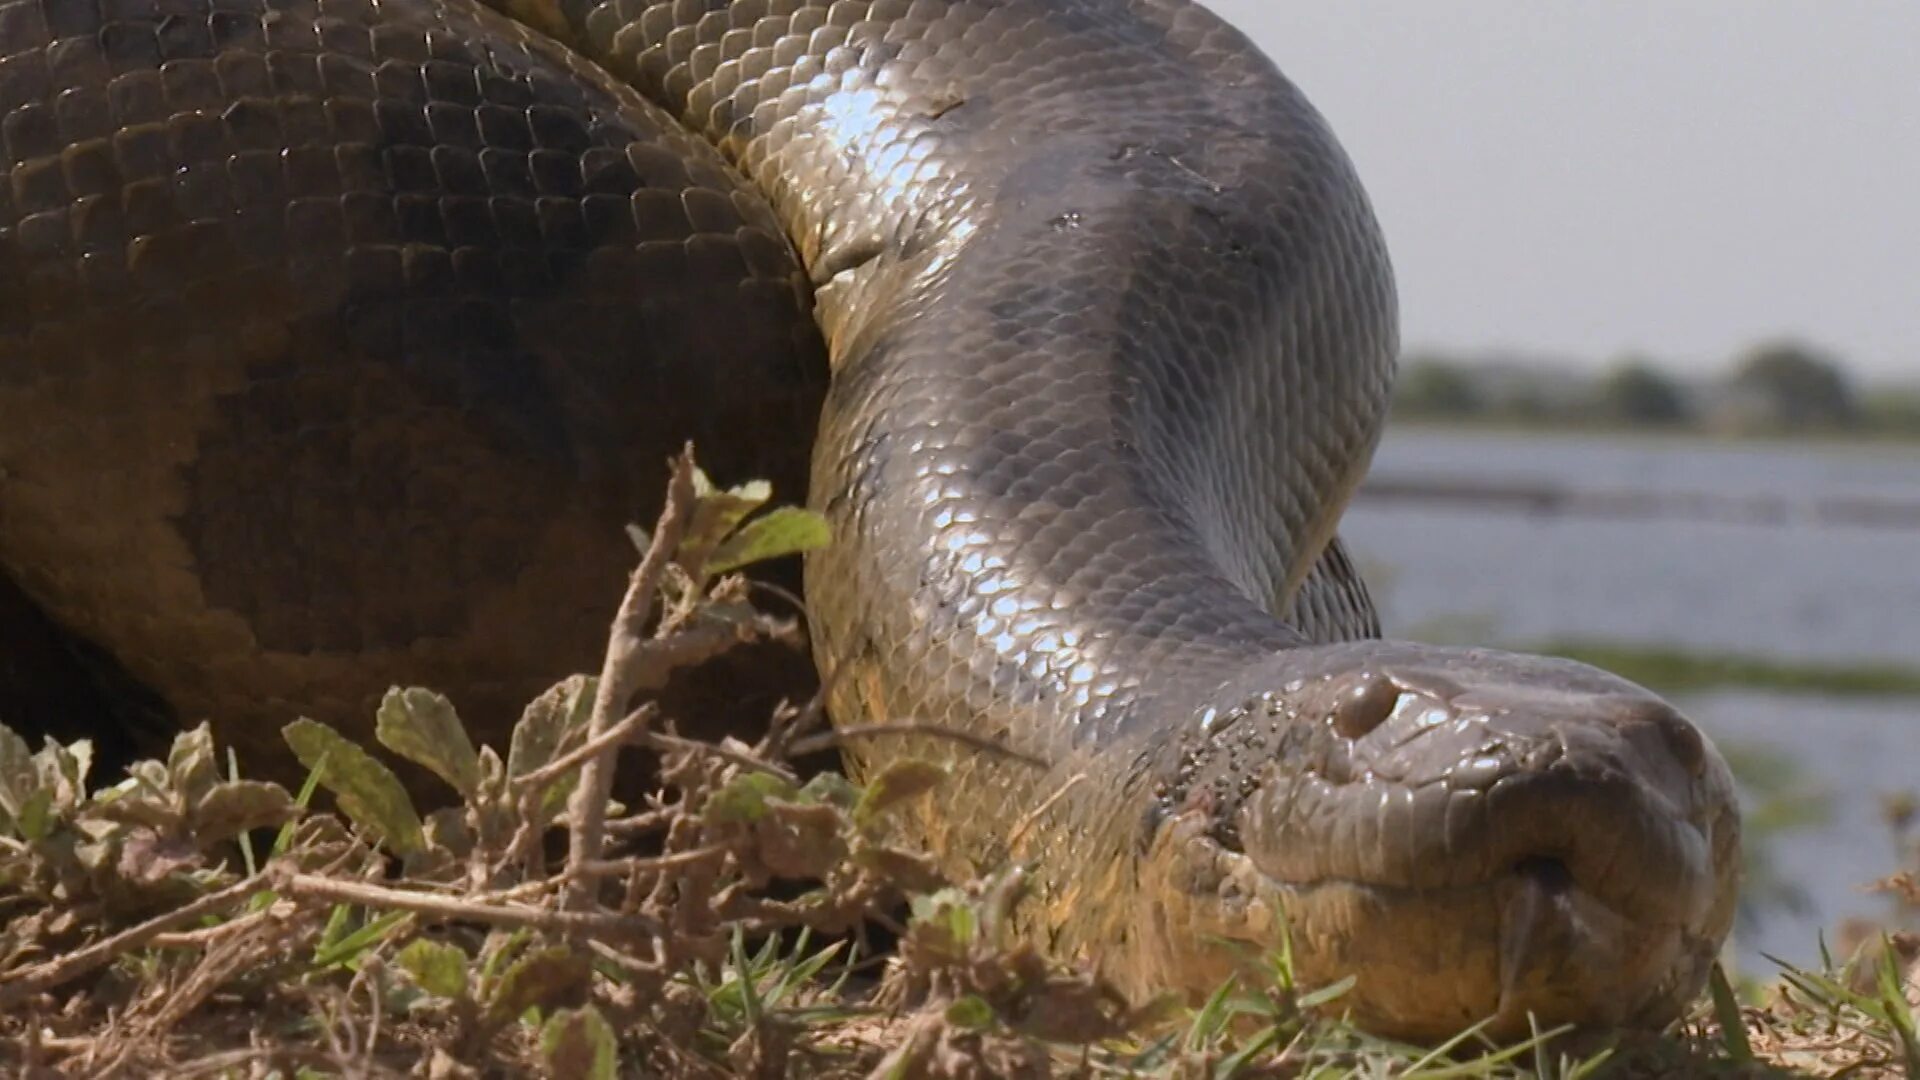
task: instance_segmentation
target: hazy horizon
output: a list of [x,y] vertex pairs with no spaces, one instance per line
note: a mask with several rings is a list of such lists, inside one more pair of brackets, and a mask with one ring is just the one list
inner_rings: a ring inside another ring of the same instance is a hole
[[1768,5],[1670,5],[1650,0],[1583,6],[1498,0],[1447,6],[1367,0],[1307,5],[1258,0],[1207,0],[1210,6],[1251,35],[1327,116],[1360,170],[1386,231],[1399,283],[1404,341],[1409,352],[1505,352],[1593,365],[1631,351],[1693,374],[1707,374],[1759,339],[1792,336],[1830,350],[1858,376],[1878,381],[1920,379],[1920,4],[1907,0],[1780,0]]

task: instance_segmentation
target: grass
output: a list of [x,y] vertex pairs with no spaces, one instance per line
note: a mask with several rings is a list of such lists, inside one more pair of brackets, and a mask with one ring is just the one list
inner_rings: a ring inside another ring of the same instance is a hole
[[[1024,883],[1018,872],[948,883],[921,853],[892,839],[888,819],[945,778],[924,762],[898,765],[861,787],[831,773],[803,778],[790,760],[820,738],[817,708],[782,710],[758,744],[700,742],[657,731],[643,692],[636,707],[609,687],[639,687],[741,635],[774,629],[745,607],[741,582],[711,567],[806,542],[811,531],[790,515],[757,533],[742,506],[758,493],[699,485],[687,462],[615,624],[600,675],[569,678],[529,705],[505,752],[474,744],[451,701],[424,689],[395,689],[380,706],[375,746],[358,746],[310,720],[285,729],[309,772],[298,792],[240,776],[205,727],[180,735],[164,759],[140,762],[109,788],[93,786],[85,742],[32,748],[0,728],[0,1074],[30,1078],[81,1076],[381,1077],[392,1076],[1247,1077],[1895,1076],[1917,1065],[1910,939],[1893,933],[1861,953],[1741,994],[1723,978],[1689,1016],[1665,1033],[1542,1032],[1516,1045],[1495,1046],[1471,1028],[1438,1047],[1407,1046],[1364,1034],[1340,1018],[1343,985],[1299,985],[1283,943],[1203,1001],[1128,1005],[1089,968],[1059,963],[999,932]],[[605,784],[616,752],[638,744],[660,755],[657,790],[633,807],[610,802]],[[422,808],[386,762],[396,756],[423,766],[443,783],[435,809]],[[1920,909],[1920,892],[1907,877],[1890,883],[1894,923]]]

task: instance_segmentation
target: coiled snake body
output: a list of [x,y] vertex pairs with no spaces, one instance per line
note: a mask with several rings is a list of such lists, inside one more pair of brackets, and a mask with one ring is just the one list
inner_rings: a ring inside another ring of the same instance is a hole
[[593,654],[630,551],[618,525],[648,514],[665,454],[692,436],[716,476],[767,475],[829,516],[836,541],[806,566],[816,650],[839,722],[906,716],[969,728],[1052,762],[1046,774],[940,743],[869,746],[864,768],[900,752],[950,757],[956,775],[917,824],[955,870],[1025,860],[1034,870],[1019,926],[1063,953],[1091,954],[1132,993],[1211,986],[1240,942],[1271,949],[1286,918],[1303,977],[1358,976],[1346,1005],[1373,1028],[1427,1037],[1491,1016],[1500,1033],[1541,1021],[1660,1022],[1696,992],[1731,919],[1737,823],[1725,764],[1685,719],[1638,687],[1565,660],[1377,641],[1371,607],[1333,532],[1375,442],[1397,338],[1385,248],[1352,167],[1319,116],[1242,35],[1186,0],[525,0],[514,21],[465,0],[0,0],[0,283],[0,561],[19,588],[8,603],[51,619],[179,719],[208,717],[256,754],[295,713],[365,726],[370,696],[394,681],[446,688],[470,717],[505,722],[519,703]]

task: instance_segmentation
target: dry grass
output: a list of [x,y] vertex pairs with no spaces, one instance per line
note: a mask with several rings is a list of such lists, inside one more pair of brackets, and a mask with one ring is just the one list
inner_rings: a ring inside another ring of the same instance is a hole
[[[1263,958],[1198,1008],[1170,1002],[1133,1010],[1088,970],[1059,965],[1000,933],[1019,876],[950,885],[921,854],[890,839],[889,814],[944,779],[936,767],[908,762],[858,787],[831,773],[804,779],[789,762],[796,748],[829,740],[813,707],[782,711],[758,744],[697,742],[658,730],[645,697],[674,668],[778,627],[747,605],[737,566],[817,541],[816,523],[789,511],[748,518],[767,496],[753,487],[717,492],[687,458],[676,466],[669,507],[634,576],[598,677],[568,679],[528,707],[505,756],[471,742],[451,703],[427,690],[394,690],[380,708],[377,751],[304,720],[285,730],[311,775],[301,792],[236,777],[205,728],[181,735],[166,760],[141,762],[110,789],[89,789],[86,743],[32,749],[0,729],[0,1069],[10,1076],[929,1076],[1495,1076],[1898,1075],[1920,1062],[1914,1027],[1913,937],[1861,935],[1860,957],[1740,999],[1726,984],[1670,1033],[1602,1036],[1549,1031],[1521,1046],[1493,1047],[1469,1031],[1441,1048],[1406,1047],[1365,1036],[1338,1019],[1340,989],[1295,986],[1284,954]],[[658,791],[633,808],[608,800],[619,751],[638,745],[658,755]],[[426,767],[457,800],[423,815],[382,758],[387,753]],[[1920,891],[1907,876],[1886,883],[1897,913],[1920,911]]]

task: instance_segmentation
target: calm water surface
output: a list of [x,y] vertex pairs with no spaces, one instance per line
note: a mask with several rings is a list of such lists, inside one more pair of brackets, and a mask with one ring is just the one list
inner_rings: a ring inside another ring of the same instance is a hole
[[1356,501],[1342,528],[1378,586],[1384,616],[1401,634],[1464,618],[1504,641],[1591,637],[1795,659],[1920,663],[1920,528],[1875,527],[1824,522],[1811,512],[1821,501],[1844,497],[1920,506],[1920,448],[1806,448],[1777,444],[1731,446],[1673,441],[1415,433],[1390,433],[1375,459],[1372,475],[1546,485],[1566,490],[1764,496],[1774,505],[1810,511],[1778,522],[1726,522],[1677,516],[1629,519],[1492,510],[1481,506]]
[[[1466,505],[1357,500],[1341,528],[1373,582],[1389,633],[1521,644],[1556,638],[1584,638],[1835,663],[1870,661],[1920,666],[1920,528],[1851,525],[1822,520],[1816,507],[1837,498],[1920,504],[1920,449],[1446,433],[1418,430],[1390,432],[1375,459],[1373,476],[1547,487],[1569,491],[1754,497],[1789,511],[1770,521],[1728,522],[1677,515],[1624,519]],[[1718,739],[1771,747],[1802,763],[1809,780],[1833,796],[1833,817],[1824,827],[1781,837],[1773,854],[1779,870],[1806,889],[1812,910],[1802,916],[1774,915],[1738,944],[1751,971],[1763,950],[1800,963],[1815,958],[1815,931],[1847,915],[1877,913],[1881,902],[1854,887],[1892,870],[1891,844],[1878,816],[1880,795],[1920,787],[1920,701],[1715,692],[1678,702]]]

